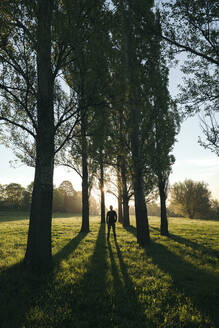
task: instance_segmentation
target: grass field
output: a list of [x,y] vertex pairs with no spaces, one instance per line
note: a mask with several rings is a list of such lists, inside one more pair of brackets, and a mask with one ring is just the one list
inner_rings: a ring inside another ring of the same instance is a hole
[[125,231],[121,225],[117,224],[117,241],[111,236],[110,242],[106,242],[106,226],[99,224],[100,219],[96,217],[91,217],[91,232],[87,234],[79,234],[81,218],[77,217],[57,216],[53,221],[53,250],[55,267],[52,273],[45,275],[41,275],[25,272],[20,264],[25,252],[28,224],[27,215],[21,214],[0,212],[0,328],[69,328],[145,328],[162,328],[219,327],[219,222],[169,218],[170,237],[159,237],[159,218],[150,218],[151,244],[147,249],[141,249],[137,246],[134,226]]

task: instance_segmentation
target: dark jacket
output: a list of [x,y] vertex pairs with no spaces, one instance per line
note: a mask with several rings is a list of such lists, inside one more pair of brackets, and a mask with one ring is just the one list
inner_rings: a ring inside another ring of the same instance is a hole
[[112,210],[111,210],[107,212],[107,223],[110,224],[114,224],[117,220],[117,215],[116,211]]

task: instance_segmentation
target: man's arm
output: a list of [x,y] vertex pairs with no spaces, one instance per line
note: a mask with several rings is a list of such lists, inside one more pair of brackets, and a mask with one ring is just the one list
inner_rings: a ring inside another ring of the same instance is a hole
[[115,210],[115,222],[117,222],[117,214]]
[[107,212],[106,221],[108,225],[109,222],[109,212]]

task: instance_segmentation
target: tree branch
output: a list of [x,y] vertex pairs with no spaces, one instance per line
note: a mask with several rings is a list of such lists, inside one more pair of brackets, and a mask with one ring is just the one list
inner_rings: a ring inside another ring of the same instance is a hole
[[162,38],[168,42],[177,46],[178,47],[183,49],[198,56],[203,58],[212,63],[217,65],[218,67],[219,65],[219,61],[194,49],[188,46],[181,44],[178,42],[174,40],[170,39],[163,35],[162,34]]
[[2,120],[14,125],[22,129],[27,132],[35,139],[36,139],[36,135],[31,131],[21,124],[15,122],[9,119],[2,116],[0,116],[0,120]]
[[59,147],[55,150],[55,154],[59,152],[68,140],[69,140],[72,133],[75,127],[78,122],[78,120],[76,120],[74,124],[70,130],[70,131]]
[[22,106],[24,110],[27,114],[27,115],[30,119],[32,123],[34,128],[35,128],[36,131],[37,129],[37,124],[34,119],[33,117],[27,108],[27,106],[25,106],[23,102],[12,92],[8,89],[12,89],[11,88],[5,85],[1,84],[0,83],[0,88],[6,91],[7,92],[14,98],[16,102]]

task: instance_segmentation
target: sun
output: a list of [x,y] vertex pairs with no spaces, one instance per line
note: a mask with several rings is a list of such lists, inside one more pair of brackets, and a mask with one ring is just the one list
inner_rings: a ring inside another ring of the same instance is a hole
[[[109,210],[110,205],[112,205],[114,209],[117,209],[118,207],[118,202],[117,197],[112,194],[104,189],[105,199],[105,203],[106,211]],[[94,197],[98,204],[99,203],[100,205],[100,190],[98,189],[92,189],[91,195]]]

